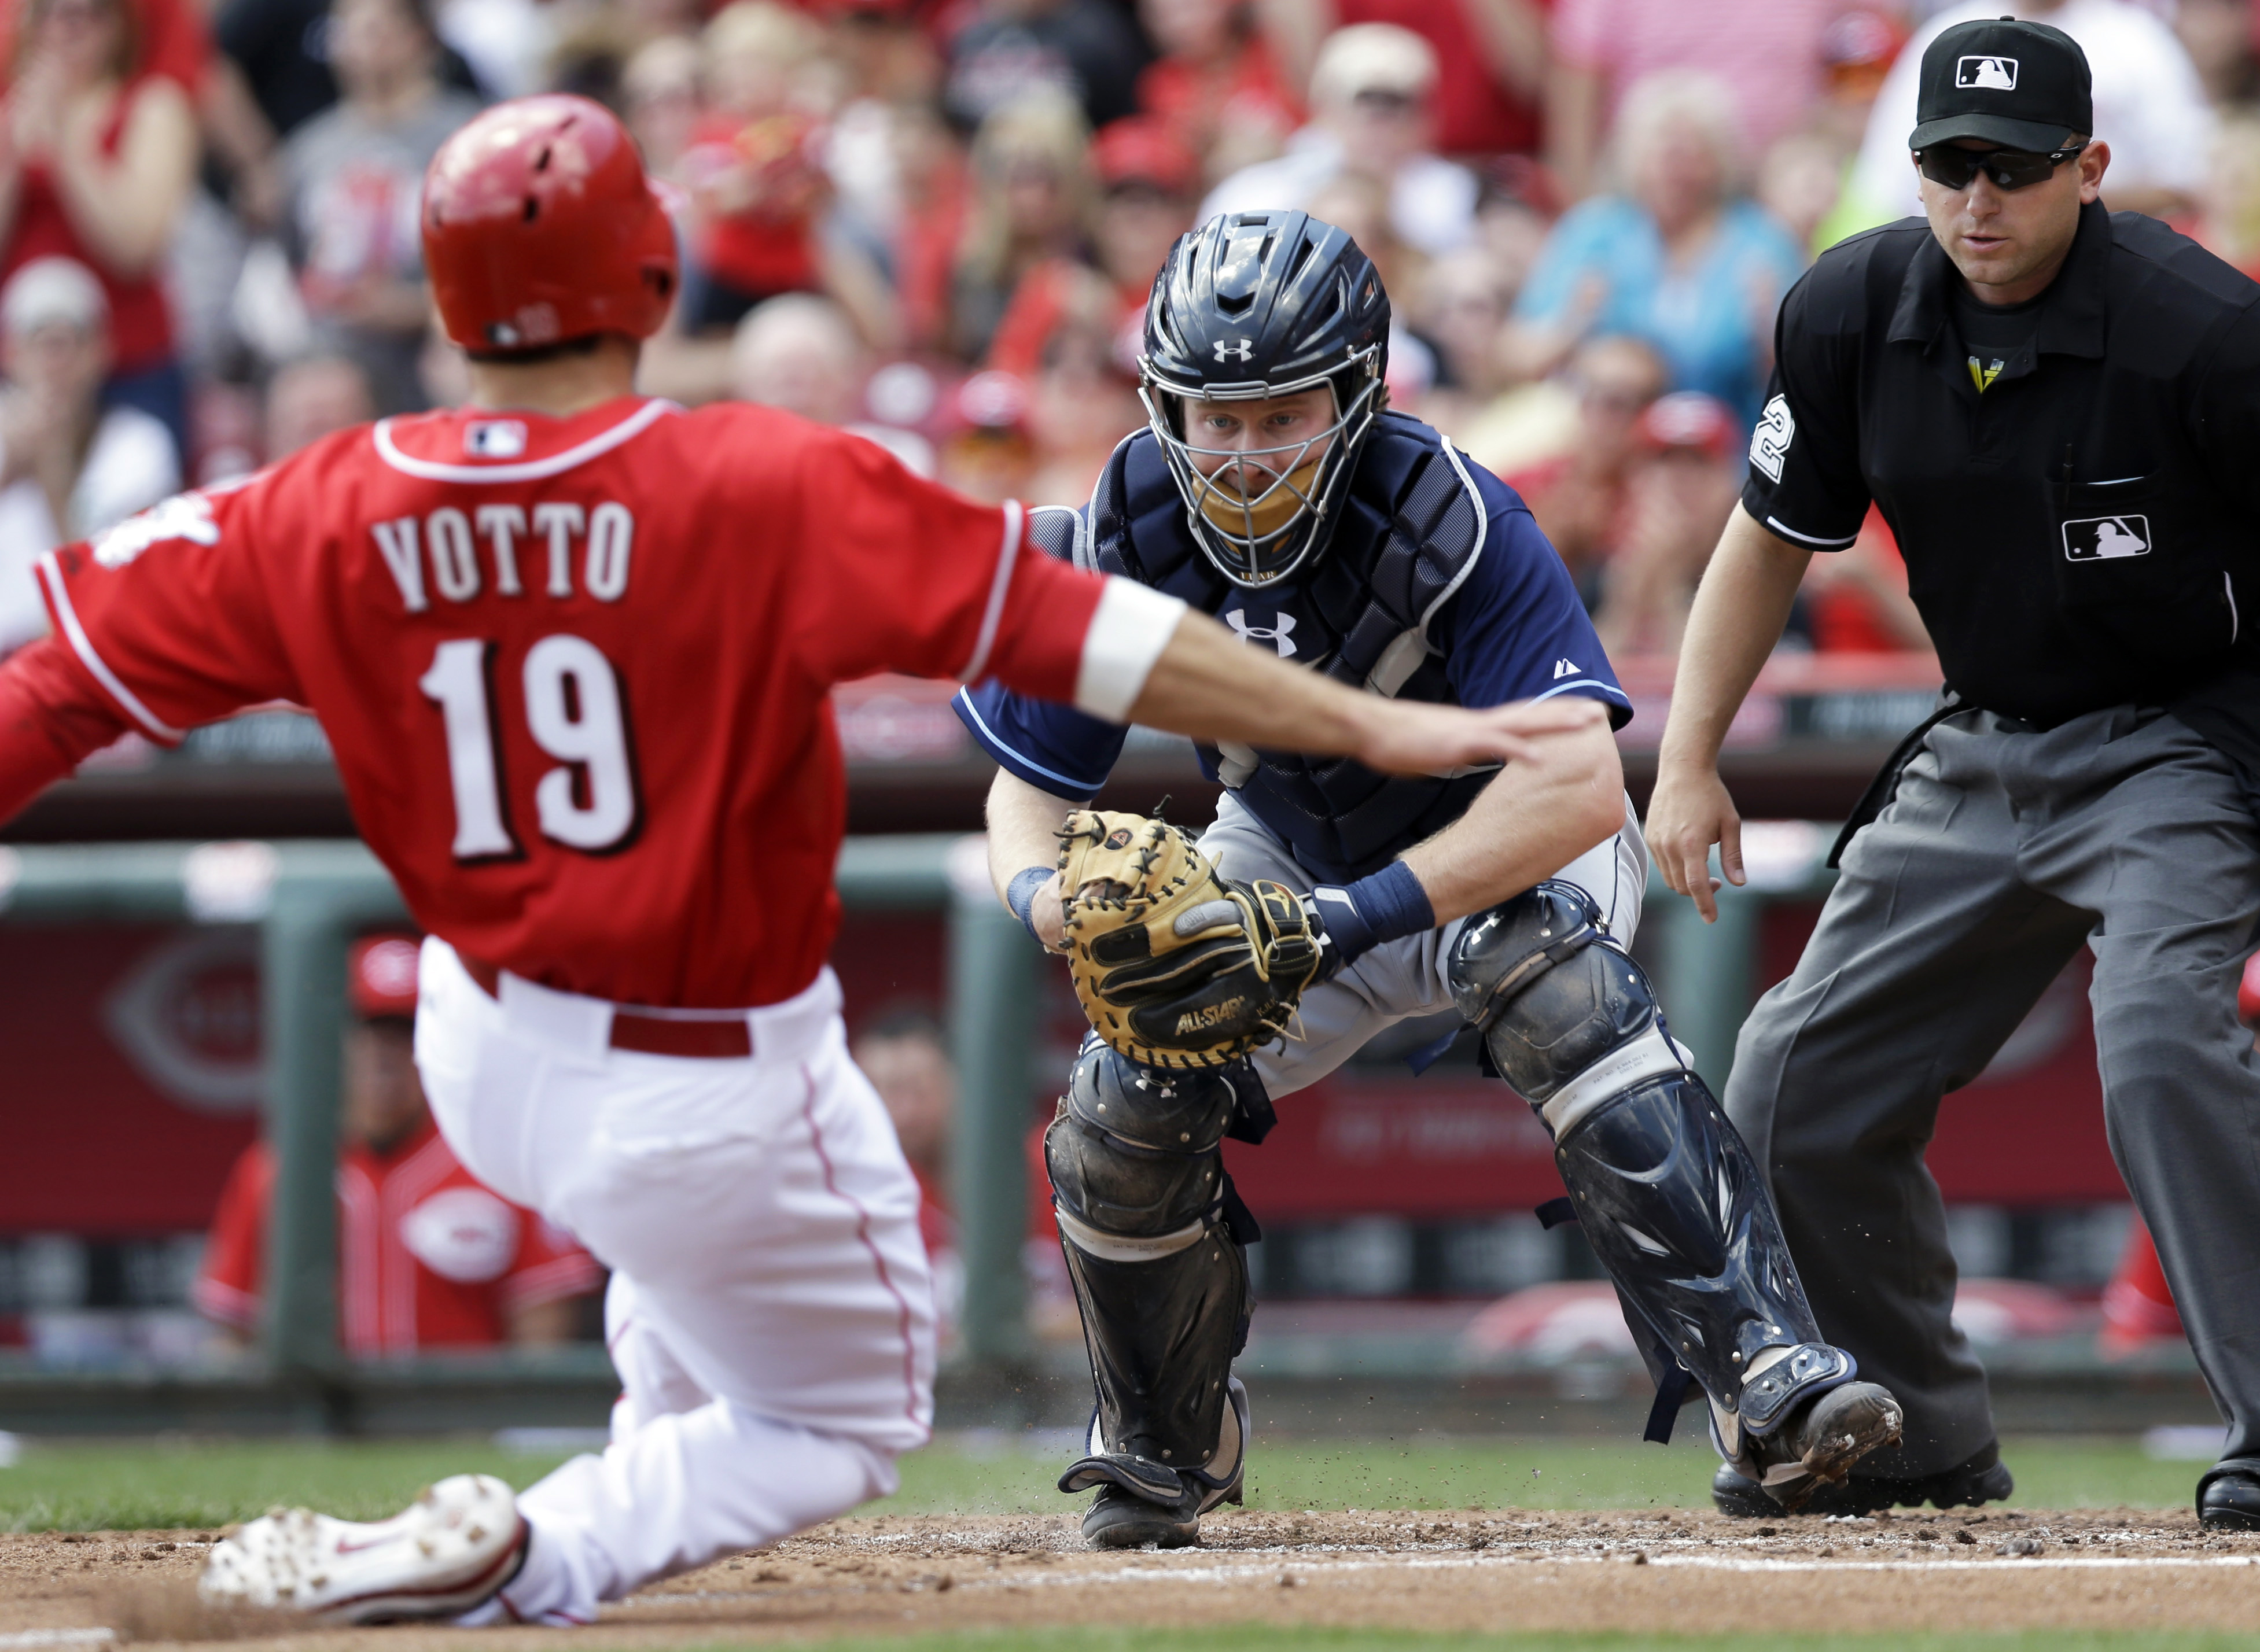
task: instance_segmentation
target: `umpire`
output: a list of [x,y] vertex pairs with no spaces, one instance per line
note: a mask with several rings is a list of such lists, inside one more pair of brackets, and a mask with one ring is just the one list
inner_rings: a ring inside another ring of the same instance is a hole
[[[1810,557],[1851,545],[1871,500],[1895,531],[1949,684],[1938,712],[1906,741],[1840,842],[1842,878],[1794,973],[1763,998],[1741,1033],[1727,1106],[1772,1179],[1786,1234],[1823,1330],[1906,1404],[1906,1438],[1813,1499],[1820,1512],[1979,1503],[2007,1496],[1984,1373],[1950,1317],[1956,1280],[1939,1193],[1922,1160],[1942,1093],[1972,1081],[2083,943],[2094,951],[2092,1000],[2107,1125],[2116,1160],[2152,1232],[2210,1390],[2230,1421],[2227,1455],[2199,1483],[2205,1526],[2260,1530],[2260,1064],[2235,1015],[2238,974],[2260,931],[2260,672],[2241,616],[2260,595],[2260,287],[2162,224],[2101,204],[2110,148],[2092,130],[2089,67],[2078,44],[2053,27],[2002,18],[1949,28],[1923,54],[1913,149],[1927,219],[1890,224],[1830,249],[1786,298],[1777,325],[1777,367],[1742,500],[1703,580],[1685,640],[1647,834],[1667,881],[1714,916],[1709,846],[1740,884],[1739,821],[1716,767],[1723,732],[1778,635]],[[1728,1513],[1773,1513],[1723,1470],[1713,1496]]]

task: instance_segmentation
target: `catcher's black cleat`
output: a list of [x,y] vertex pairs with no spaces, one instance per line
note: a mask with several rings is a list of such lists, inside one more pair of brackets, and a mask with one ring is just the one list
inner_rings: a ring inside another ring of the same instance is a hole
[[2249,1468],[2224,1466],[2210,1472],[2200,1480],[2196,1505],[2201,1525],[2206,1530],[2260,1532],[2260,1475]]
[[[1961,1463],[1928,1477],[1851,1476],[1840,1484],[1818,1484],[1796,1512],[1813,1515],[1865,1515],[1898,1506],[1919,1507],[1927,1502],[1945,1509],[2003,1501],[2013,1492],[2015,1482],[2008,1468],[1999,1461],[1998,1445],[1991,1442]],[[1756,1519],[1777,1516],[1785,1511],[1762,1487],[1723,1463],[1714,1477],[1711,1491],[1715,1506],[1730,1517]],[[2260,1483],[2250,1486],[2256,1515],[2260,1517]]]
[[1821,1487],[1843,1484],[1853,1463],[1874,1449],[1899,1441],[1903,1413],[1893,1395],[1877,1384],[1852,1381],[1827,1389],[1796,1408],[1765,1436],[1744,1436],[1743,1449],[1731,1467],[1736,1479],[1757,1492],[1772,1513],[1796,1512],[1806,1506]]
[[1198,1541],[1199,1514],[1196,1493],[1183,1493],[1176,1503],[1165,1505],[1151,1501],[1115,1484],[1102,1485],[1080,1526],[1086,1542],[1098,1549],[1176,1548],[1193,1546]]
[[1071,1493],[1097,1487],[1098,1492],[1081,1524],[1087,1543],[1100,1549],[1180,1548],[1197,1543],[1199,1517],[1221,1503],[1241,1504],[1249,1418],[1245,1391],[1237,1378],[1230,1378],[1224,1439],[1207,1468],[1179,1470],[1141,1455],[1098,1452],[1072,1464],[1059,1480],[1060,1490]]

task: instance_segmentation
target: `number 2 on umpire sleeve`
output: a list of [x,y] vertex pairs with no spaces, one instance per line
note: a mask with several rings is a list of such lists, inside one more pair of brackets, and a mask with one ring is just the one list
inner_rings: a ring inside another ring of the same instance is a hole
[[[561,761],[534,785],[536,815],[543,837],[593,854],[619,848],[633,837],[641,815],[629,734],[617,673],[599,649],[581,637],[561,634],[541,639],[527,653],[522,675],[529,734],[540,749]],[[495,647],[482,638],[442,641],[418,687],[442,712],[455,818],[453,855],[462,861],[513,857],[520,851],[508,823],[490,679]]]

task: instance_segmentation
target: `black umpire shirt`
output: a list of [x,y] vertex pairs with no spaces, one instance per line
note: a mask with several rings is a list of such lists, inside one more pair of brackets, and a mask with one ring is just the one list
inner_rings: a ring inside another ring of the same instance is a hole
[[1872,500],[1897,536],[1916,604],[1937,646],[1949,687],[1963,700],[2046,728],[2089,711],[2127,703],[2171,706],[2255,778],[2260,771],[2260,286],[2155,219],[2085,206],[2072,250],[2055,282],[2032,303],[1992,311],[1970,300],[1925,220],[1903,220],[1827,251],[1786,296],[1777,324],[1777,363],[1763,418],[1754,434],[1743,504],[1785,541],[1827,552],[1851,545]]

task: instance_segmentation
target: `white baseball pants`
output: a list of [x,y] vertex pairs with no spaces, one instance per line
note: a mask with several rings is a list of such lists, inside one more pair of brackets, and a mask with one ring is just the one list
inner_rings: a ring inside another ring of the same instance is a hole
[[878,1097],[847,1055],[838,982],[828,970],[798,998],[749,1013],[755,1054],[746,1059],[696,1059],[609,1049],[611,1006],[504,975],[499,1000],[480,989],[447,944],[433,938],[422,952],[415,1050],[439,1128],[466,1166],[498,1193],[569,1229],[614,1272],[606,1304],[607,1343],[624,1385],[607,1450],[569,1462],[519,1499],[533,1535],[525,1568],[498,1601],[470,1620],[576,1623],[650,1581],[782,1538],[896,1488],[895,1456],[930,1437],[934,1346],[931,1282],[916,1221],[919,1196]]
[[[1269,1095],[1275,1099],[1308,1086],[1335,1070],[1386,1029],[1410,1019],[1438,1015],[1440,1036],[1455,1013],[1447,971],[1450,951],[1467,920],[1461,918],[1430,930],[1373,947],[1334,977],[1305,993],[1299,1003],[1300,1036],[1263,1046],[1250,1057]],[[1623,829],[1553,875],[1583,889],[1595,900],[1609,937],[1628,951],[1641,920],[1649,858],[1628,796]],[[1198,845],[1225,875],[1234,879],[1270,879],[1306,894],[1315,883],[1283,843],[1227,791]]]

